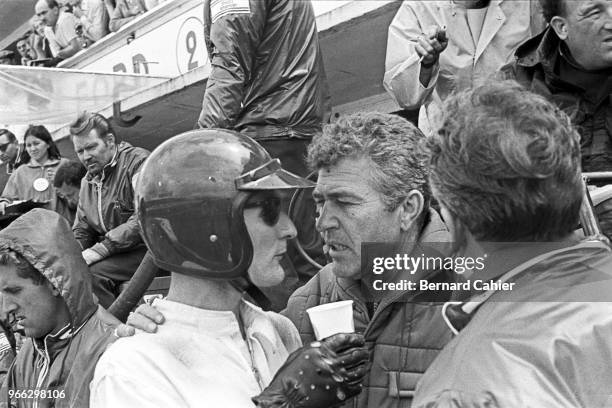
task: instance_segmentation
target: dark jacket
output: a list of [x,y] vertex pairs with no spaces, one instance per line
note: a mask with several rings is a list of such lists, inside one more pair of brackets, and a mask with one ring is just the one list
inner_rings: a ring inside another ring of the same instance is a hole
[[34,209],[14,222],[0,233],[0,250],[10,249],[20,254],[49,280],[60,292],[70,311],[71,321],[68,329],[61,331],[62,335],[48,335],[43,339],[27,339],[20,351],[5,380],[0,398],[1,405],[6,405],[8,398],[8,390],[51,390],[64,391],[63,397],[48,399],[14,399],[10,402],[18,406],[87,407],[89,402],[89,386],[98,359],[115,337],[112,332],[118,321],[94,302],[89,271],[81,255],[81,251],[66,220],[57,213],[42,209]]
[[242,2],[235,2],[232,8],[221,9],[223,1],[211,6],[211,0],[205,0],[204,9],[205,38],[212,67],[207,83],[199,125],[206,128],[225,128],[244,132],[256,138],[263,135],[270,138],[283,137],[312,137],[329,118],[331,109],[328,87],[319,45],[315,17],[310,1],[294,0],[249,0]]
[[134,210],[134,191],[132,183],[142,164],[149,155],[147,150],[132,146],[128,143],[121,142],[114,158],[103,170],[100,176],[94,177],[88,173],[82,180],[76,217],[73,229],[75,237],[84,249],[89,248],[99,242],[93,249],[105,256],[130,250],[143,243]]
[[561,42],[553,30],[549,28],[537,36],[527,41],[518,48],[516,54],[516,61],[502,69],[502,77],[509,79],[515,79],[527,88],[534,92],[542,95],[566,112],[578,130],[581,136],[582,166],[584,171],[612,171],[612,69],[600,85],[600,95],[597,99],[587,97],[587,92],[580,87],[571,83],[572,78],[562,78],[557,68],[561,58],[560,47]]
[[[442,295],[438,302],[419,300],[420,292],[387,292],[376,309],[373,316],[369,316],[366,303],[359,284],[356,281],[335,277],[329,264],[290,297],[287,308],[282,313],[293,321],[299,331],[304,345],[314,340],[313,330],[305,309],[323,304],[345,300],[354,300],[354,321],[356,331],[364,334],[368,347],[371,352],[371,367],[362,392],[359,396],[346,404],[347,407],[409,407],[418,381],[422,375],[451,337],[452,333],[446,326],[442,318],[441,311],[442,304],[446,299]],[[449,234],[439,215],[432,210],[429,223],[425,227],[420,236],[420,242],[449,242]],[[440,281],[449,280],[446,276],[435,270],[416,277]]]

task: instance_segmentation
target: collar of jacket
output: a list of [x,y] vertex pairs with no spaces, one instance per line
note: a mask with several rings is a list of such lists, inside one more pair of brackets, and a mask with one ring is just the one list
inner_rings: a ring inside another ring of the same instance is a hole
[[108,174],[112,172],[116,166],[118,161],[119,149],[120,145],[118,145],[112,158],[109,163],[104,166],[99,174],[93,175],[88,171],[86,175],[86,180],[90,183],[98,183],[102,182],[106,179]]
[[48,160],[45,164],[40,164],[32,159],[27,163],[28,168],[29,167],[34,168],[41,168],[57,165],[60,161],[60,159],[52,159]]
[[46,353],[52,362],[54,360],[56,355],[70,343],[72,338],[82,329],[89,320],[90,317],[95,313],[97,309],[93,309],[87,318],[83,321],[79,327],[73,328],[72,324],[69,323],[58,331],[58,332],[46,335],[43,339],[32,339],[34,347],[39,353],[44,355]]
[[[558,59],[562,58],[562,42],[551,27],[547,27],[543,32],[528,40],[519,47],[515,54],[518,65],[527,69],[534,69],[540,66],[544,73],[546,84],[551,92],[557,89],[568,90],[581,93],[585,90],[564,80],[555,72]],[[574,61],[570,54],[564,57],[570,64]]]
[[[517,281],[523,275],[537,265],[548,262],[554,257],[561,258],[565,255],[581,251],[600,251],[602,250],[610,252],[610,247],[603,242],[586,240],[578,241],[573,236],[565,240],[559,242],[549,243],[543,243],[548,249],[544,252],[540,251],[540,253],[529,258],[509,269],[503,262],[496,269],[495,263],[491,268],[504,271],[503,273],[493,280],[500,282]],[[490,290],[474,293],[467,301],[450,301],[445,303],[441,312],[444,320],[451,331],[456,335],[467,325],[480,307],[493,295],[498,292],[495,288]],[[513,254],[518,250],[513,247],[497,252],[495,258],[511,258]]]

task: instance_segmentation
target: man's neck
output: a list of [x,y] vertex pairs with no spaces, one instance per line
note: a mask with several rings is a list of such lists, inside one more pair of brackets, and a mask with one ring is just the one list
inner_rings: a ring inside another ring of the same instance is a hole
[[167,300],[188,305],[194,307],[208,310],[219,311],[232,311],[237,314],[239,309],[240,300],[242,299],[242,295],[229,281],[223,280],[215,280],[195,277],[176,273],[172,273],[171,282],[167,298]]
[[454,0],[454,2],[458,5],[467,9],[480,9],[485,8],[489,6],[490,0]]

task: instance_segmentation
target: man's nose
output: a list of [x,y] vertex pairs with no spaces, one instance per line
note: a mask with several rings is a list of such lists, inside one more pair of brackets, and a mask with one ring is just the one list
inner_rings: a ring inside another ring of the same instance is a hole
[[280,234],[280,239],[294,239],[297,235],[297,231],[295,225],[292,221],[283,210],[280,214],[278,223],[277,224]]
[[329,202],[325,202],[321,207],[318,213],[316,220],[316,228],[318,232],[322,232],[333,228],[337,228],[338,226],[337,218],[332,213]]
[[1,305],[2,303],[2,308],[1,312],[2,317],[7,317],[7,315],[13,312],[17,309],[16,304],[8,299],[7,300],[7,296],[2,295],[1,298],[2,300]]

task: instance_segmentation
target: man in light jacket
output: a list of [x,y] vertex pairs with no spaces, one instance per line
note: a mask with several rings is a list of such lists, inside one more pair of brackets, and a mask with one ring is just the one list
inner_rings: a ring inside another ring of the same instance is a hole
[[517,1],[509,0],[456,0],[452,1],[404,1],[389,28],[384,80],[384,87],[403,109],[420,109],[419,126],[426,135],[432,130],[432,123],[440,112],[440,104],[453,92],[469,88],[494,74],[501,67],[512,60],[514,51],[523,41],[540,32],[544,27],[538,0]]

